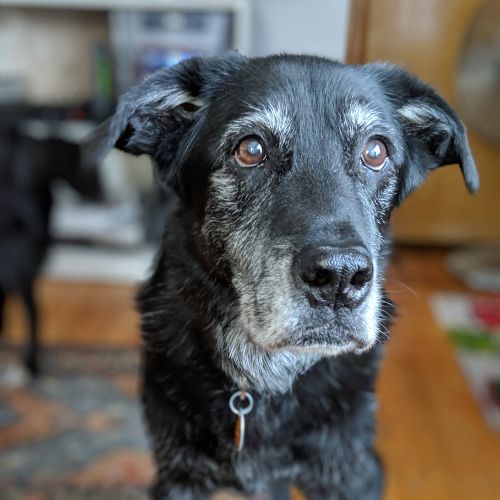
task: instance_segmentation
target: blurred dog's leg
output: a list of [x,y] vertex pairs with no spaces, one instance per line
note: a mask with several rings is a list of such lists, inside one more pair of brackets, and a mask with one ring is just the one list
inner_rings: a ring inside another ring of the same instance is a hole
[[25,355],[25,365],[26,367],[32,375],[37,375],[39,371],[38,354],[39,349],[38,336],[38,314],[33,292],[33,283],[30,282],[25,285],[21,293],[21,296],[25,306],[28,318],[29,328],[29,337]]
[[6,296],[5,292],[1,287],[0,290],[0,336],[2,335],[4,324],[4,314],[5,300]]

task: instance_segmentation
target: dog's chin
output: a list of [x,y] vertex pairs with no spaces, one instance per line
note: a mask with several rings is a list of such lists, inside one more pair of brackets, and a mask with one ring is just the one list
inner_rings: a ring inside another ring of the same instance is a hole
[[294,333],[286,335],[282,333],[276,341],[262,342],[250,336],[250,340],[269,353],[276,352],[291,352],[297,355],[337,356],[348,353],[352,353],[361,354],[371,349],[376,344],[376,338],[351,334],[346,334],[338,337],[332,336],[331,331],[322,333],[323,328],[310,333],[302,334],[298,333]]
[[353,341],[349,341],[333,345],[331,344],[296,345],[292,344],[274,349],[274,351],[285,351],[292,352],[298,355],[307,355],[312,354],[324,357],[329,356],[337,356],[348,353],[352,353],[361,354],[369,350],[371,346],[359,347],[359,344]]

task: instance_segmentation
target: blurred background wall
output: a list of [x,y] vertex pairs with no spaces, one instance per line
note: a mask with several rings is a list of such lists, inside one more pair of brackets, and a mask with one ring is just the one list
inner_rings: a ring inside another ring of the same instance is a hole
[[96,44],[108,42],[109,36],[107,16],[105,12],[12,7],[0,7],[0,74],[3,78],[10,77],[18,80],[25,93],[26,100],[32,103],[46,104],[84,102],[92,97],[93,68],[93,58]]
[[316,0],[304,2],[303,0],[256,0],[252,2],[253,11],[252,22],[252,32],[250,44],[250,55],[260,56],[280,52],[305,53],[324,56],[339,60],[344,60],[346,50],[349,12],[350,4],[349,0]]

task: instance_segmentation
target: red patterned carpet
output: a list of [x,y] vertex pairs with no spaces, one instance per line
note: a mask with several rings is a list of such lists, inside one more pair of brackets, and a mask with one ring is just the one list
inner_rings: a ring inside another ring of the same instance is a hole
[[49,348],[44,351],[44,374],[34,382],[25,380],[19,368],[19,353],[11,348],[0,346],[0,499],[5,500],[73,500],[87,499],[98,500],[137,500],[147,498],[147,489],[151,481],[153,472],[137,394],[138,353],[130,349]]

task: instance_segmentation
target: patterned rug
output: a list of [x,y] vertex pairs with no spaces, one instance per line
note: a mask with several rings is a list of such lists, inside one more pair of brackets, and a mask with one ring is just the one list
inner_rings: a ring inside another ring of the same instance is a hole
[[147,440],[143,428],[138,398],[137,381],[139,354],[131,349],[53,347],[45,349],[43,359],[44,373],[37,381],[29,381],[19,367],[20,354],[14,349],[0,344],[0,499],[5,500],[79,500],[84,499],[101,500],[144,500],[153,475]]
[[439,293],[431,297],[431,307],[438,322],[454,344],[459,362],[473,394],[480,407],[484,417],[491,427],[500,431],[500,295],[460,294]]
[[[21,355],[19,351],[0,342],[0,500],[149,500],[147,493],[153,479],[153,467],[143,426],[138,394],[139,352],[130,349],[67,347],[49,347],[43,349],[43,375],[35,381],[30,380],[20,366]],[[289,500],[288,488],[281,486],[271,494],[263,494],[253,500]],[[228,492],[220,492],[213,496],[214,500],[242,500],[241,496]],[[304,499],[296,490],[292,496],[295,500]]]

